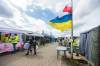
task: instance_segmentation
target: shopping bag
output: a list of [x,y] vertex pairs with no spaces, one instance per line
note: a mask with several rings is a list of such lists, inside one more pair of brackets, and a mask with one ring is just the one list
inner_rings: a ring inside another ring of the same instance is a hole
[[36,49],[38,49],[38,45],[36,45]]
[[24,49],[28,49],[30,45],[28,44],[30,43],[25,43],[24,45]]

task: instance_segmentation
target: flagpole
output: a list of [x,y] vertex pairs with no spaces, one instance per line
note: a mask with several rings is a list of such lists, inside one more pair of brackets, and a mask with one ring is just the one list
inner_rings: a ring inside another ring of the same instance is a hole
[[71,45],[71,59],[73,59],[73,0],[71,0],[72,12],[72,20],[71,27],[72,25],[71,34],[71,40],[72,38]]

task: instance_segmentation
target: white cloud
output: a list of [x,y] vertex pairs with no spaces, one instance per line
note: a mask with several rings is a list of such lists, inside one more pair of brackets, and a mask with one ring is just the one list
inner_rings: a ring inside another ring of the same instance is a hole
[[32,5],[32,0],[16,0],[18,1],[14,0],[8,0],[10,3],[16,6],[22,8],[20,9],[26,10],[28,8],[26,7]]
[[54,1],[50,0],[16,0],[18,1],[14,0],[8,0],[9,2],[15,6],[19,7],[24,10],[28,9],[27,8],[27,6],[33,6],[33,7],[37,5],[38,6],[39,6],[43,9],[48,8],[52,10],[52,11],[56,11],[60,13],[62,9],[63,9],[66,4],[70,4],[71,2],[71,0],[62,0],[64,1],[60,0],[52,0]]
[[76,15],[75,19],[79,19],[83,18],[83,17],[88,15],[89,14],[93,12],[91,11],[93,11],[100,6],[99,2],[100,4],[100,0],[80,0],[78,3],[77,7],[74,12],[75,17]]
[[32,12],[34,12],[34,10],[32,9],[29,10]]
[[53,11],[55,12],[55,11],[59,13],[60,13],[64,10],[63,9],[65,6],[66,5],[71,3],[71,0],[62,0],[64,1],[60,0],[52,0],[54,1],[50,0],[33,0],[33,2],[36,2],[34,4],[39,6],[44,9],[47,8],[48,8]]
[[74,32],[75,34],[79,34],[83,32],[85,32],[94,28],[100,25],[100,21],[99,23],[100,19],[99,20],[100,16],[100,3],[99,5],[100,0],[80,0],[79,5],[77,7],[75,12],[74,13],[74,26],[76,26],[76,28],[74,28]]
[[[6,18],[10,17],[14,17],[13,16],[11,9],[10,7],[9,9],[9,5],[3,0],[0,0],[0,17],[8,17]],[[5,7],[5,5],[6,5],[6,6]]]

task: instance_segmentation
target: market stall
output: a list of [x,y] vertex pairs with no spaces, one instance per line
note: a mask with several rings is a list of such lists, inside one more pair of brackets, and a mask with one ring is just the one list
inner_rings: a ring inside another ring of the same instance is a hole
[[[14,51],[13,43],[14,39],[13,40],[14,36],[14,33],[9,33],[1,32],[0,36],[1,34],[0,40],[1,38],[0,43],[0,53],[6,52],[10,52]],[[16,44],[16,48],[17,50],[22,48],[23,44],[24,44],[22,38],[22,34],[18,34],[18,40]]]

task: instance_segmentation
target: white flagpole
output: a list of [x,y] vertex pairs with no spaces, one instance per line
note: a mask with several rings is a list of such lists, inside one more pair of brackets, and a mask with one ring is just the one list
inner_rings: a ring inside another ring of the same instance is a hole
[[71,0],[71,4],[72,10],[72,22],[71,26],[72,24],[71,35],[71,40],[72,38],[71,47],[71,57],[73,60],[73,0]]

